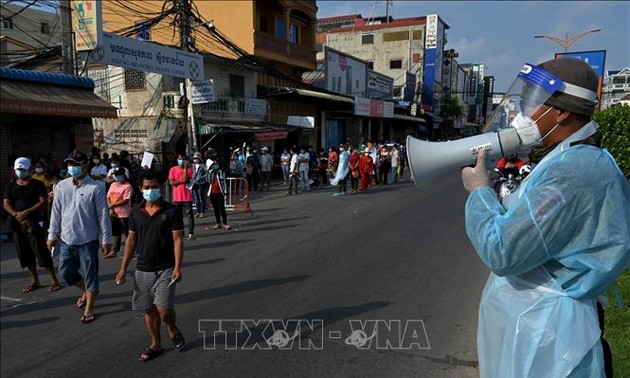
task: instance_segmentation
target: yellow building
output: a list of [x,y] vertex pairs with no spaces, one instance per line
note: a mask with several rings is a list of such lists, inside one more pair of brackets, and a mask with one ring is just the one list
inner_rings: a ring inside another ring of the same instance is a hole
[[[296,94],[287,95],[287,88],[299,88],[306,87],[301,83],[302,73],[316,69],[315,47],[317,6],[315,0],[253,0],[239,1],[229,0],[227,1],[192,1],[194,12],[199,14],[207,22],[205,26],[194,20],[190,23],[193,39],[192,43],[199,51],[239,60],[241,56],[212,37],[208,30],[209,25],[225,36],[245,54],[263,63],[262,68],[258,70],[256,81],[265,94],[282,94],[274,97],[268,97],[269,105],[269,124],[286,124],[288,116],[304,116],[317,117],[319,101],[308,101]],[[119,33],[129,28],[146,22],[179,3],[172,1],[151,0],[139,2],[102,2],[104,31]],[[139,32],[135,37],[174,46],[180,46],[180,33],[173,26],[174,15],[169,16],[147,30]],[[301,130],[299,138],[291,143],[310,144],[317,145],[318,134],[311,131]]]

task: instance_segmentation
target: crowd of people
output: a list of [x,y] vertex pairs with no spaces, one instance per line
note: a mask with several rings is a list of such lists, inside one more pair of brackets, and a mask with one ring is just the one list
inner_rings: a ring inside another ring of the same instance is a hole
[[[349,143],[343,143],[338,146],[330,146],[327,153],[322,147],[317,153],[312,146],[293,146],[285,149],[274,158],[269,147],[247,147],[232,149],[229,166],[226,173],[228,177],[241,177],[246,179],[251,192],[269,191],[272,168],[279,167],[282,174],[282,186],[288,186],[288,194],[296,194],[300,192],[309,192],[314,189],[324,187],[331,183],[339,188],[341,195],[348,194],[347,186],[350,182],[350,195],[366,190],[369,186],[393,184],[402,181],[403,173],[408,166],[405,145],[392,142],[383,142],[376,144],[367,140],[364,144],[354,146]],[[344,176],[334,179],[344,172]]]

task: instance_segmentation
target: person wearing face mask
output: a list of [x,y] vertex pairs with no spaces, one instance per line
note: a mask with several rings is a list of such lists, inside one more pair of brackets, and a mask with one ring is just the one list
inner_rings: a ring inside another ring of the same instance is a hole
[[129,232],[126,240],[123,259],[116,277],[116,284],[121,285],[126,282],[127,270],[133,256],[137,256],[136,265],[133,277],[132,309],[136,311],[144,311],[145,322],[151,342],[138,356],[139,361],[146,362],[159,356],[163,351],[161,336],[161,322],[165,325],[174,350],[182,351],[186,343],[183,335],[176,325],[175,300],[176,284],[182,280],[183,240],[184,227],[181,210],[162,198],[158,175],[153,170],[144,170],[139,177],[139,186],[144,200],[132,209],[129,218]]
[[271,172],[273,164],[273,159],[266,146],[261,149],[260,163],[261,167],[261,191],[265,190],[265,184],[268,192],[270,190],[270,186]]
[[370,155],[370,151],[367,147],[362,151],[362,155],[360,158],[359,164],[359,168],[361,180],[360,191],[365,191],[369,185],[371,180],[372,175],[374,171],[374,163]]
[[168,177],[168,181],[172,188],[172,200],[174,205],[179,208],[182,213],[182,218],[185,212],[188,221],[188,239],[195,239],[194,228],[194,216],[192,206],[192,192],[189,186],[194,174],[193,170],[189,165],[187,158],[185,154],[179,154],[177,160],[177,165],[170,168]]
[[128,169],[121,164],[121,160],[119,156],[117,154],[113,154],[110,163],[111,167],[108,172],[106,180],[107,184],[111,184],[115,181],[114,174],[114,173],[117,168],[121,168],[123,169],[125,173],[125,177],[126,181],[129,181],[130,177],[130,173]]
[[212,229],[217,229],[222,228],[227,230],[231,228],[227,223],[227,216],[225,208],[225,197],[227,194],[227,189],[224,172],[219,169],[219,164],[218,160],[214,160],[211,166],[208,177],[208,182],[211,184],[207,194],[210,198],[211,203],[214,210],[216,224]]
[[203,162],[201,153],[195,152],[193,156],[193,174],[192,183],[193,181],[192,190],[193,198],[195,203],[196,211],[195,217],[205,218],[207,182],[207,176],[206,163]]
[[333,196],[345,196],[347,191],[347,177],[349,173],[349,158],[350,154],[347,150],[347,146],[342,144],[339,148],[339,160],[335,176],[331,182],[331,186],[338,186],[339,190],[338,192],[333,194]]
[[[602,338],[603,308],[598,300],[630,263],[630,186],[612,156],[600,146],[601,134],[592,118],[597,102],[598,77],[587,63],[574,58],[560,58],[537,65],[525,65],[518,78],[520,98],[506,96],[507,109],[519,107],[521,111],[511,122],[521,140],[521,153],[529,153],[533,168],[517,189],[500,202],[491,187],[487,171],[485,149],[478,154],[477,166],[462,169],[462,181],[469,194],[465,209],[466,231],[478,255],[491,272],[480,302],[478,333],[479,375],[484,377],[567,376],[601,377],[612,376],[611,352]],[[491,118],[489,122],[499,124],[507,111]]]
[[94,179],[100,182],[105,183],[108,172],[108,168],[102,162],[98,155],[94,155],[91,159],[92,168],[90,170],[90,176]]
[[110,186],[107,193],[107,197],[109,208],[110,219],[112,224],[112,249],[110,253],[104,256],[105,259],[116,257],[120,251],[121,239],[123,233],[127,238],[128,232],[128,220],[131,209],[131,202],[133,191],[131,184],[127,182],[125,172],[122,167],[117,167],[113,173],[115,181]]
[[49,291],[54,292],[60,289],[59,282],[55,273],[53,260],[46,247],[46,237],[45,230],[40,224],[43,220],[43,211],[46,206],[47,196],[45,187],[40,181],[32,179],[30,175],[30,159],[21,157],[15,160],[14,169],[17,178],[11,181],[6,188],[3,200],[3,208],[11,216],[10,225],[14,235],[18,259],[22,268],[28,268],[30,279],[29,285],[22,289],[23,293],[28,293],[42,287],[38,275],[36,263],[47,271],[51,277],[51,284]]
[[94,305],[96,297],[99,291],[99,279],[98,275],[99,261],[99,236],[104,254],[111,253],[111,226],[105,186],[88,175],[88,160],[85,154],[74,150],[65,160],[70,177],[61,181],[56,185],[52,208],[47,245],[52,254],[54,248],[59,248],[59,274],[69,286],[75,286],[81,290],[82,294],[77,301],[76,307],[84,310],[80,319],[81,323],[86,324],[95,320]]
[[47,174],[46,171],[44,164],[40,161],[36,161],[34,165],[34,172],[31,177],[34,179],[39,181],[43,183],[47,191],[47,192],[51,190],[52,190],[52,181]]

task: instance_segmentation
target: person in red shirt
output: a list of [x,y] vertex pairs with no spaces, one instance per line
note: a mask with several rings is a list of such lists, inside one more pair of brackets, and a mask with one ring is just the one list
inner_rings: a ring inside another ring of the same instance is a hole
[[365,149],[362,156],[360,158],[359,165],[359,169],[361,177],[361,184],[360,191],[365,191],[369,185],[371,176],[374,171],[374,163],[368,149]]
[[515,175],[515,176],[519,174],[519,170],[523,165],[523,161],[516,155],[512,155],[510,156],[505,156],[500,158],[497,162],[495,166],[498,172],[500,172],[504,177],[511,173]]
[[169,171],[168,182],[172,187],[172,202],[182,213],[182,218],[184,213],[187,215],[188,221],[188,228],[189,230],[188,239],[195,239],[194,228],[194,216],[192,208],[192,192],[189,186],[190,181],[193,177],[193,170],[189,165],[187,157],[183,154],[178,154],[177,166],[172,167]]
[[328,170],[331,179],[334,178],[335,173],[337,169],[339,158],[338,154],[334,148],[335,147],[331,147],[329,148],[328,159]]
[[210,186],[208,193],[215,214],[216,224],[212,229],[217,229],[222,228],[227,230],[231,228],[227,223],[227,217],[225,207],[225,196],[227,193],[227,189],[224,172],[219,169],[219,163],[216,159],[212,164],[208,175]]
[[354,194],[357,192],[360,173],[359,170],[360,156],[359,152],[357,148],[353,148],[349,160],[349,165],[351,181],[351,190],[350,194]]

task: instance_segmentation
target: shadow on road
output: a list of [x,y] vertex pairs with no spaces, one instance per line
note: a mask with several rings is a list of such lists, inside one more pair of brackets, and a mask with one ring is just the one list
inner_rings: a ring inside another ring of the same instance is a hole
[[40,324],[51,322],[60,319],[59,317],[45,317],[41,318],[32,320],[22,321],[12,321],[2,322],[0,325],[0,330],[4,330],[12,328],[17,328],[28,327]]
[[293,282],[301,282],[311,277],[310,275],[300,275],[290,277],[274,279],[266,279],[246,281],[230,285],[184,294],[178,297],[177,303],[196,302],[216,298],[234,295],[245,292],[252,291]]

